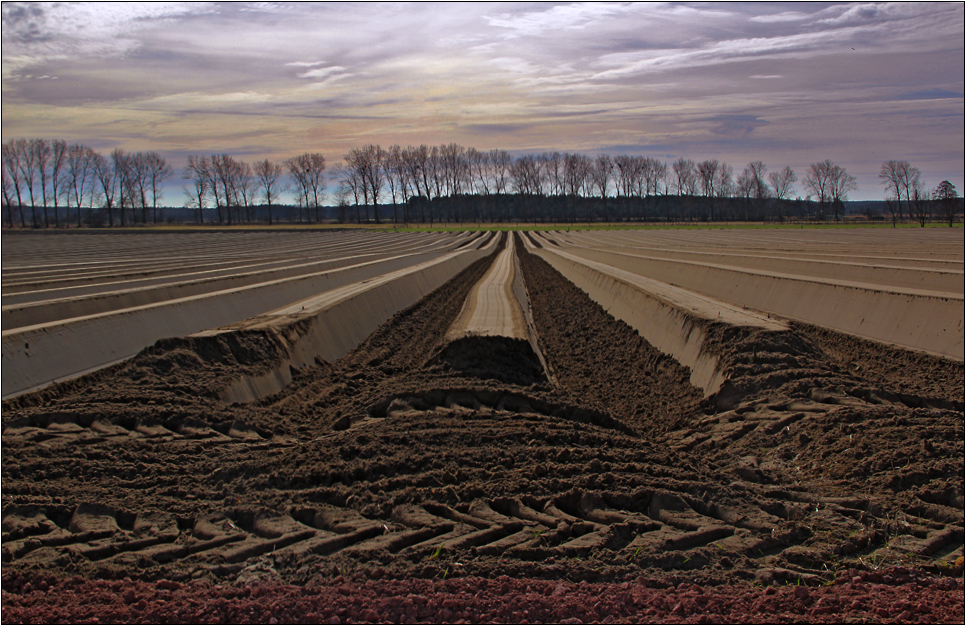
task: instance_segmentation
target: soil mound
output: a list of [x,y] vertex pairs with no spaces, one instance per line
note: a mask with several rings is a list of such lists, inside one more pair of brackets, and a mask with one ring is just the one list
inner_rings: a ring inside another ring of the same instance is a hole
[[483,379],[494,379],[501,382],[525,386],[537,383],[545,383],[547,379],[542,367],[530,344],[527,340],[502,337],[473,335],[459,338],[448,343],[426,364],[431,369],[437,366],[445,368],[459,375]]

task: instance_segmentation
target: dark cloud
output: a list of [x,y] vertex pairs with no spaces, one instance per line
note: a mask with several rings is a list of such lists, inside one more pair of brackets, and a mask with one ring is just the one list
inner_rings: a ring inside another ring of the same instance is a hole
[[34,43],[47,41],[51,37],[44,27],[45,19],[45,6],[40,3],[9,3],[5,2],[2,7],[2,27],[4,40],[17,43]]
[[731,115],[724,115],[708,118],[707,121],[712,122],[711,132],[717,135],[721,135],[739,137],[747,137],[756,129],[767,125],[770,123],[754,115],[746,114],[733,114]]
[[955,98],[963,99],[965,94],[962,92],[956,92],[944,89],[935,88],[915,91],[906,92],[896,97],[897,100],[929,100]]
[[461,129],[469,132],[475,135],[487,136],[502,135],[509,135],[533,128],[535,125],[528,123],[507,123],[503,124],[497,123],[483,123],[481,124],[473,124],[461,125]]

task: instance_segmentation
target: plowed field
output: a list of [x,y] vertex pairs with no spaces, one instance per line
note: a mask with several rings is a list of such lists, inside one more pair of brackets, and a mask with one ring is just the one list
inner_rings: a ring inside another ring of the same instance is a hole
[[528,323],[537,345],[503,336],[448,337],[467,300],[500,252],[475,262],[418,303],[396,314],[345,357],[296,369],[284,390],[249,403],[227,403],[219,393],[242,374],[258,374],[283,360],[275,335],[255,330],[160,340],[128,361],[3,403],[3,622],[585,622],[964,622],[964,361],[887,345],[793,319],[783,331],[704,320],[705,349],[719,356],[729,382],[711,397],[691,384],[689,369],[648,343],[519,241],[515,249],[529,304]]

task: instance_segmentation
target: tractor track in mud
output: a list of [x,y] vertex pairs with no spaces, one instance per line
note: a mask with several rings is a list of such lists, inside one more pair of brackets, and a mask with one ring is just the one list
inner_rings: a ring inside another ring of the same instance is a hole
[[817,585],[837,581],[845,573],[906,566],[932,577],[962,576],[964,541],[963,366],[800,324],[785,332],[712,329],[732,372],[732,385],[714,400],[689,384],[689,371],[642,340],[541,260],[517,246],[542,351],[557,380],[549,383],[513,346],[504,346],[502,376],[466,368],[493,347],[443,345],[447,331],[493,257],[481,260],[415,305],[399,313],[346,357],[294,372],[293,383],[279,394],[248,404],[219,402],[218,390],[241,372],[256,372],[278,356],[271,336],[256,333],[162,341],[124,364],[3,404],[3,599],[40,574],[236,586],[320,585],[370,579],[512,578],[607,584],[645,579],[663,585]]

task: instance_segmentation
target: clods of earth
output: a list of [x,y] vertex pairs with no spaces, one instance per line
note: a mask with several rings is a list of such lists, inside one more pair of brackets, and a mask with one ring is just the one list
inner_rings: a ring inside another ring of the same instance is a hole
[[344,358],[299,370],[283,392],[249,403],[224,403],[219,393],[241,377],[262,373],[283,358],[276,337],[260,331],[161,341],[127,362],[4,403],[2,417],[2,597],[4,622],[471,623],[665,622],[956,623],[964,622],[964,364],[796,323],[782,332],[709,325],[705,329],[731,380],[718,397],[706,397],[689,383],[689,372],[611,316],[540,259],[517,247],[548,377],[522,343],[443,345],[464,300],[493,259],[482,259],[410,309],[403,310]]

